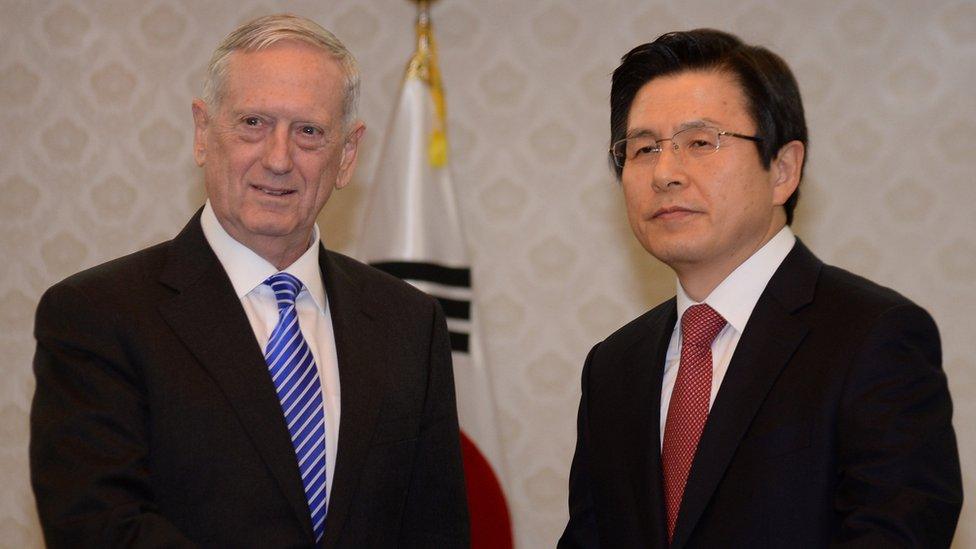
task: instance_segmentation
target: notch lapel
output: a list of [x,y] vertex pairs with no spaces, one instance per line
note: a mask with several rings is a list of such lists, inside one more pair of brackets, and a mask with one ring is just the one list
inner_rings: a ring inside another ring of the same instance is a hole
[[203,235],[199,210],[173,242],[173,249],[160,277],[160,282],[178,291],[178,295],[159,306],[161,315],[222,390],[261,457],[278,483],[310,539],[313,535],[307,502],[294,454],[293,446],[267,366],[242,306],[234,291],[229,279]]
[[385,355],[389,350],[382,342],[389,340],[368,310],[362,285],[349,270],[341,267],[331,253],[320,247],[320,264],[333,324],[340,382],[341,412],[336,463],[322,546],[332,547],[339,541],[342,528],[348,516],[379,414],[381,404],[389,383],[382,367],[390,362]]
[[676,525],[672,548],[679,548],[685,545],[724,474],[739,444],[776,379],[808,332],[808,327],[793,316],[794,312],[812,301],[816,283],[822,265],[798,239],[794,247],[774,274],[755,307],[737,346],[711,410],[689,476]]
[[646,463],[640,472],[643,482],[634,482],[635,492],[634,497],[638,504],[644,538],[648,546],[667,546],[666,514],[664,504],[661,459],[661,432],[660,428],[661,392],[667,351],[677,318],[676,300],[672,298],[652,317],[648,319],[648,335],[629,349],[630,364],[639,366],[635,371],[620,377],[625,380],[632,379],[637,380],[638,386],[650,387],[650,397],[644,401],[639,415],[642,419],[637,431],[623,431],[645,433],[640,443],[645,446],[639,450],[646,456]]
[[606,509],[595,511],[602,544],[613,546],[667,547],[667,542],[660,458],[660,419],[661,387],[667,350],[676,319],[676,301],[672,299],[656,307],[598,345],[597,350],[590,355],[583,378],[586,408],[581,407],[583,427],[580,436],[586,438],[588,456],[584,471],[589,474],[585,481],[593,495],[593,506],[598,509],[606,505]]

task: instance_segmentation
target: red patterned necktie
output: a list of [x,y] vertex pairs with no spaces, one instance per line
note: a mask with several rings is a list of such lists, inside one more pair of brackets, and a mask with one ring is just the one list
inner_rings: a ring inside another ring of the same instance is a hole
[[679,370],[669,404],[662,448],[662,466],[669,542],[673,539],[674,531],[688,475],[708,416],[712,379],[712,362],[711,343],[727,322],[708,305],[700,304],[688,308],[681,319],[682,341]]

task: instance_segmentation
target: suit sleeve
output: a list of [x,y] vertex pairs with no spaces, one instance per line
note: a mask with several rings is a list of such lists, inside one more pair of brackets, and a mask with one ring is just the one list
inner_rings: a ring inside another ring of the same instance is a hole
[[36,387],[31,410],[30,468],[32,482],[44,536],[48,547],[188,547],[192,544],[156,510],[148,477],[148,412],[138,374],[117,334],[118,314],[102,310],[79,290],[63,282],[46,293],[41,300],[36,314],[35,333],[37,344],[34,360]]
[[426,396],[416,449],[417,454],[408,492],[400,547],[414,547],[468,548],[470,544],[470,530],[461,451],[450,343],[444,315],[437,301],[432,301],[433,309]]
[[584,364],[581,381],[582,392],[577,419],[577,443],[572,463],[569,481],[569,521],[557,545],[558,549],[589,548],[599,548],[598,534],[589,469],[587,413],[588,379],[591,362],[598,346],[593,346]]
[[939,335],[933,320],[925,311],[913,304],[889,309],[876,323],[856,356],[846,382],[838,426],[838,485],[835,502],[840,525],[834,536],[834,545],[845,547],[949,547],[962,504],[961,478],[957,446],[951,422],[952,409],[946,378],[942,371]]

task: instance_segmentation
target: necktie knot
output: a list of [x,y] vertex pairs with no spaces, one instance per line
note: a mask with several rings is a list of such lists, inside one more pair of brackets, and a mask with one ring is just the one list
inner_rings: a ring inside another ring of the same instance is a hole
[[300,280],[295,276],[285,272],[279,272],[265,280],[264,284],[270,285],[275,294],[279,311],[294,305],[298,295],[303,286]]
[[682,317],[681,323],[682,337],[686,344],[698,347],[710,348],[712,342],[725,325],[727,321],[718,313],[706,304],[698,304],[687,309]]

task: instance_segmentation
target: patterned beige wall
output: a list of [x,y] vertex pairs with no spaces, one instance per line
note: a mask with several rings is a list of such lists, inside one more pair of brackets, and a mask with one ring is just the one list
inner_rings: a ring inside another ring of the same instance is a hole
[[[484,308],[488,357],[499,399],[504,442],[512,473],[510,488],[520,548],[552,546],[565,520],[566,479],[572,450],[581,363],[590,344],[673,292],[672,276],[639,248],[626,226],[619,192],[606,167],[608,77],[621,53],[668,30],[704,26],[723,27],[780,52],[795,67],[806,101],[813,145],[795,230],[823,258],[892,286],[929,308],[941,328],[968,493],[976,492],[976,339],[971,335],[976,304],[976,225],[972,211],[976,197],[976,3],[971,1],[859,0],[807,1],[441,0],[434,10],[448,100],[455,178],[473,249],[476,280]],[[70,273],[172,236],[203,200],[199,174],[192,161],[190,99],[199,92],[205,63],[217,40],[239,22],[256,14],[287,10],[310,16],[336,32],[360,58],[365,80],[361,113],[369,128],[357,182],[337,195],[320,218],[328,244],[351,252],[401,72],[412,45],[413,5],[405,0],[145,0],[0,1],[0,417],[0,547],[29,547],[41,544],[27,473],[27,417],[32,390],[33,310],[43,289]],[[976,546],[976,508],[966,503],[955,546]]]

